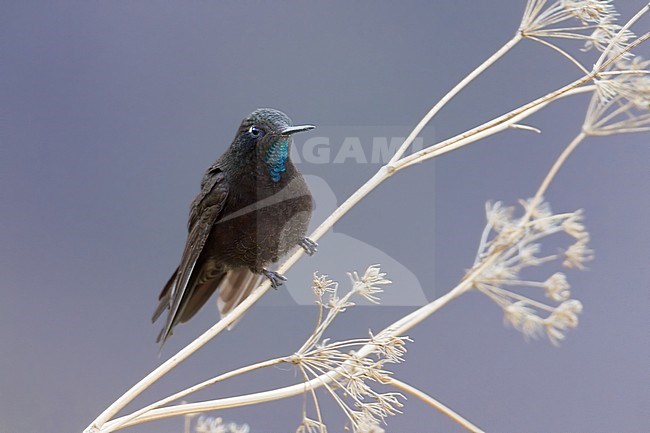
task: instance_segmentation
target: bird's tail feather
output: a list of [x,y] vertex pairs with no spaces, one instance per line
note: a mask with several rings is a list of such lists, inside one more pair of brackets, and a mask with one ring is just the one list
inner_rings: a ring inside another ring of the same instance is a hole
[[178,267],[171,276],[161,292],[159,296],[159,303],[152,317],[152,323],[156,322],[157,320],[164,311],[169,308],[170,304],[170,299],[172,291],[172,288],[175,282],[177,275]]
[[[217,303],[220,315],[222,318],[243,301],[255,288],[261,284],[263,276],[259,274],[254,273],[248,269],[244,268],[240,268],[228,272],[221,282],[219,296]],[[239,319],[229,325],[228,330],[232,329]]]
[[[200,272],[196,277],[191,279],[180,303],[177,312],[174,317],[168,317],[168,322],[171,326],[165,326],[158,337],[157,341],[162,345],[171,334],[175,325],[179,323],[184,323],[191,319],[213,294],[226,274],[225,272],[209,264],[202,267]],[[177,269],[174,273],[163,289],[159,297],[160,301],[152,318],[153,322],[167,309],[171,308],[173,301],[172,297],[176,289],[175,284],[177,284]]]
[[179,320],[180,323],[184,323],[190,320],[208,300],[216,290],[224,279],[226,272],[221,272],[217,273],[209,272],[205,279],[201,279],[195,286],[189,298],[180,315]]

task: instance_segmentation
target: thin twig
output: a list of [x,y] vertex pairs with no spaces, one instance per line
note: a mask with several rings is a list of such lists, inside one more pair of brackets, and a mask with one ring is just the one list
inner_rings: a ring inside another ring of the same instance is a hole
[[548,47],[554,50],[571,61],[575,65],[585,74],[589,74],[589,71],[578,61],[572,56],[557,46],[540,38],[533,36],[527,36],[528,38]]
[[577,135],[563,151],[553,165],[545,177],[535,195],[531,201],[530,206],[525,215],[522,221],[527,221],[532,212],[541,201],[542,198],[551,182],[568,157],[578,145],[587,136],[583,131]]
[[394,386],[400,390],[413,396],[423,401],[456,422],[469,431],[475,433],[485,433],[481,429],[476,426],[448,407],[441,403],[422,391],[406,383],[392,377],[388,384]]

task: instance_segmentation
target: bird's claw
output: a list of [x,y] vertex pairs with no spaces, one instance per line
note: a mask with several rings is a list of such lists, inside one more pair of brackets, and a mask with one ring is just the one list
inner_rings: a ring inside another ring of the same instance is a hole
[[315,254],[317,251],[318,244],[312,240],[306,237],[305,237],[300,241],[299,245],[304,249],[307,254],[311,256]]
[[270,281],[273,288],[276,289],[284,283],[284,281],[287,281],[287,278],[283,275],[275,271],[271,271],[266,269],[262,269],[262,274],[267,277]]

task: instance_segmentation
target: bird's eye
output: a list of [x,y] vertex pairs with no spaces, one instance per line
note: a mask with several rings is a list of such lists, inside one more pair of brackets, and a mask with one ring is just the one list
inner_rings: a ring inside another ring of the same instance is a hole
[[249,133],[250,133],[252,137],[257,138],[261,137],[264,134],[262,130],[256,126],[251,126],[249,129]]

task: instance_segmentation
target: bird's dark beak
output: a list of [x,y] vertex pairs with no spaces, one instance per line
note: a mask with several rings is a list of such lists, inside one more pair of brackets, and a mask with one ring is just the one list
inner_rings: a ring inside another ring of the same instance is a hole
[[315,126],[311,125],[298,125],[300,126],[296,126],[288,127],[286,128],[281,131],[281,135],[291,135],[297,133],[306,131],[311,130],[315,128]]

